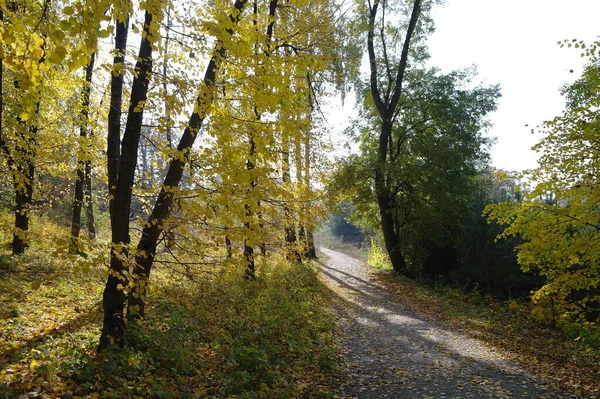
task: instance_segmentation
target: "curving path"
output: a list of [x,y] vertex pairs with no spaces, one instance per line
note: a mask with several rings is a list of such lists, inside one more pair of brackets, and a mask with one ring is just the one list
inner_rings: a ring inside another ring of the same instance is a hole
[[462,398],[577,398],[547,388],[540,377],[530,374],[516,363],[506,359],[501,353],[482,342],[466,336],[416,313],[371,277],[366,266],[356,259],[332,250],[321,248],[321,252],[330,257],[321,267],[321,273],[328,286],[340,297],[335,306],[344,354],[344,367],[347,377],[342,389],[343,396],[353,398],[433,398],[437,399]]

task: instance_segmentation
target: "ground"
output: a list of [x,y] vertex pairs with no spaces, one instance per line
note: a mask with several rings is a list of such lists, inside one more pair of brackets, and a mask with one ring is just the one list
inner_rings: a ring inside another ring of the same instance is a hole
[[503,352],[414,311],[400,300],[398,296],[377,281],[362,262],[345,254],[322,248],[327,259],[322,266],[322,277],[337,295],[334,306],[337,318],[343,355],[343,368],[347,377],[342,387],[342,396],[354,398],[520,398],[526,397],[545,398],[574,398],[576,397],[548,387],[548,381],[527,371]]

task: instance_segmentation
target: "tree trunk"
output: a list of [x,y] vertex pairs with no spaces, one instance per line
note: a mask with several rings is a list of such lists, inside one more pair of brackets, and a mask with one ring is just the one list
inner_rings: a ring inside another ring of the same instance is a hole
[[[375,168],[375,190],[381,218],[381,223],[386,249],[388,253],[394,270],[400,273],[406,272],[406,263],[401,251],[399,235],[395,228],[395,223],[393,214],[392,201],[393,194],[387,183],[388,146],[392,139],[392,131],[393,117],[396,113],[401,94],[404,77],[407,65],[411,38],[415,30],[420,12],[421,0],[415,0],[405,38],[396,76],[392,77],[390,71],[396,68],[389,64],[387,56],[385,60],[388,77],[387,87],[383,99],[379,86],[380,77],[378,73],[377,58],[375,51],[374,37],[376,18],[380,1],[375,0],[369,10],[369,25],[367,43],[370,72],[370,91],[381,120],[377,158],[377,164]],[[381,43],[385,52],[385,43]],[[383,7],[387,6],[384,1]]]
[[225,236],[225,242],[227,254],[227,259],[231,259],[232,257],[232,243],[229,237],[230,236]]
[[[304,225],[306,220],[306,212],[305,195],[306,189],[303,187],[305,182],[302,175],[303,171],[302,152],[301,137],[302,131],[295,132],[294,141],[294,152],[296,175],[296,184],[299,197],[298,200],[297,212],[298,212],[296,219],[298,220],[298,241],[302,249],[302,250],[298,252],[300,258],[307,253],[306,249],[307,245],[306,240],[306,234]],[[304,133],[308,135],[308,132]]]
[[377,199],[380,211],[381,224],[386,250],[388,253],[394,272],[406,274],[406,262],[401,251],[399,235],[397,233],[394,227],[394,220],[392,214],[393,209],[390,202],[385,193],[377,193]]
[[[111,254],[110,274],[105,287],[103,299],[104,320],[102,333],[98,350],[104,349],[108,344],[115,343],[123,346],[125,325],[124,318],[125,296],[122,289],[125,284],[123,257],[127,255],[127,247],[130,243],[129,219],[131,206],[132,190],[138,155],[138,149],[140,140],[144,106],[147,99],[148,87],[152,69],[152,48],[149,39],[151,34],[150,27],[154,16],[146,10],[141,42],[135,69],[137,73],[133,79],[126,125],[117,166],[116,183],[113,180],[113,204],[111,208],[112,249]],[[116,137],[109,137],[109,142],[116,142]],[[117,164],[113,159],[109,158],[109,162],[114,161],[113,168]],[[112,130],[108,132],[115,134],[120,132]]]
[[[119,224],[123,222],[117,217],[115,206],[117,202],[115,198],[120,156],[120,144],[123,85],[125,53],[129,26],[129,18],[124,21],[117,21],[115,39],[115,55],[113,59],[113,72],[111,76],[111,86],[110,103],[108,117],[107,155],[109,203],[109,210],[113,243],[120,242],[115,235],[116,232],[122,232],[123,228]],[[119,283],[124,286],[123,271],[123,263],[115,252],[115,247],[111,251],[110,269],[108,278],[104,289],[102,302],[104,315],[102,332],[98,348],[98,352],[112,344],[123,346],[124,342],[125,324],[124,313],[126,297],[123,289],[119,287]]]
[[86,172],[87,166],[90,161],[85,159],[88,155],[83,155],[83,146],[88,146],[84,141],[89,135],[88,129],[89,129],[88,123],[92,76],[95,58],[95,53],[92,53],[86,67],[85,81],[82,93],[82,105],[80,127],[80,152],[77,167],[77,176],[75,186],[75,192],[74,196],[71,229],[71,250],[77,252],[78,248],[77,241],[79,237],[81,226],[81,212],[84,201],[84,186],[86,182]]
[[[284,245],[286,256],[288,260],[297,262],[301,261],[300,255],[296,249],[297,239],[293,214],[287,201],[284,201],[283,205],[284,231]],[[284,186],[290,184],[290,167],[289,140],[285,132],[283,132],[282,145],[282,183]]]
[[[17,117],[18,122],[24,133],[20,134],[22,143],[15,145],[15,152],[20,152],[19,159],[19,164],[16,164],[16,169],[22,181],[13,180],[13,184],[15,189],[15,227],[12,244],[12,251],[13,255],[23,254],[28,246],[29,217],[32,207],[34,176],[35,172],[36,138],[38,132],[37,117],[39,113],[41,97],[41,91],[38,91],[38,95],[35,110],[36,117],[31,125],[27,126],[26,122]],[[45,59],[46,41],[41,44],[42,55],[38,62],[38,66],[44,63]],[[19,82],[15,80],[15,86],[19,88]]]
[[117,21],[115,39],[115,55],[113,59],[113,73],[111,74],[110,97],[110,103],[108,117],[107,158],[109,201],[109,211],[111,222],[111,228],[115,220],[114,206],[115,200],[115,193],[118,176],[118,172],[120,157],[121,127],[122,101],[123,91],[125,53],[126,49],[129,24],[129,19],[123,21]]
[[15,231],[13,235],[12,248],[12,254],[15,255],[24,254],[28,244],[29,217],[32,203],[32,198],[33,186],[32,181],[34,173],[34,167],[32,162],[27,159],[25,167],[21,169],[25,177],[25,188],[22,188],[15,184]]
[[[254,247],[249,243],[250,239],[246,238],[244,241],[244,250],[243,254],[246,261],[246,269],[244,277],[249,280],[253,280],[256,278],[255,273],[255,266]],[[244,224],[247,234],[252,236],[253,230],[252,222],[253,214],[250,202],[254,191],[256,188],[256,181],[252,178],[250,182],[250,185],[248,193],[248,198],[245,205],[246,215],[247,220]],[[249,139],[249,156],[246,162],[246,169],[251,173],[255,166],[252,160],[255,155],[255,143],[253,134],[250,132]]]
[[[132,298],[128,301],[128,308],[134,307],[142,318],[145,313],[145,295],[160,235],[164,229],[163,222],[169,217],[175,198],[175,192],[183,175],[184,168],[188,161],[187,156],[172,159],[170,163],[161,189],[152,212],[144,226],[140,240],[137,247],[136,265],[139,271],[138,275],[137,290],[143,294],[138,297]],[[188,154],[191,149],[214,100],[216,94],[215,81],[222,62],[226,57],[226,50],[222,41],[218,40],[214,48],[212,56],[207,66],[195,104],[194,110],[180,140],[177,149],[180,154]],[[240,18],[242,10],[248,0],[236,0],[234,4],[236,12],[229,15],[232,25],[236,25]],[[232,27],[225,30],[229,36],[233,34]]]
[[[304,182],[306,193],[306,201],[305,205],[308,209],[311,204],[310,199],[311,194],[310,179],[311,164],[310,155],[310,141],[311,139],[310,132],[305,136],[304,157]],[[305,256],[312,260],[317,258],[314,244],[313,227],[308,219],[308,215],[310,214],[309,208],[305,214],[305,218],[306,246],[306,252]],[[313,104],[312,100],[312,96],[309,96],[309,101],[312,115]]]
[[91,161],[87,160],[85,164],[85,201],[87,221],[88,236],[90,240],[95,240],[96,238],[95,217],[94,219],[93,201],[92,178],[91,176],[92,172],[92,168]]

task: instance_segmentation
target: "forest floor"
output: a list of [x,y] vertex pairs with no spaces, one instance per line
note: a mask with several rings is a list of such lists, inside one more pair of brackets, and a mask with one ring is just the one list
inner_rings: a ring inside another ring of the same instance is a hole
[[528,397],[543,398],[574,398],[581,397],[560,390],[558,381],[529,371],[514,360],[514,355],[486,343],[419,311],[406,301],[388,284],[359,260],[339,252],[322,248],[321,252],[328,258],[322,264],[322,276],[335,295],[334,308],[341,334],[342,364],[346,377],[341,389],[343,397],[360,398],[518,398]]
[[0,399],[121,399],[180,398],[199,399],[218,398],[267,399],[309,398],[322,399],[332,398],[338,385],[337,347],[334,337],[335,323],[324,295],[328,294],[313,263],[295,265],[276,258],[258,263],[259,275],[254,282],[243,278],[244,269],[229,267],[193,269],[196,273],[192,277],[176,274],[163,267],[155,270],[148,300],[148,317],[141,323],[128,323],[125,348],[112,347],[98,355],[96,351],[102,320],[101,296],[106,274],[105,266],[98,264],[85,271],[76,269],[77,263],[64,257],[53,257],[40,250],[32,250],[30,254],[16,257],[0,253]]

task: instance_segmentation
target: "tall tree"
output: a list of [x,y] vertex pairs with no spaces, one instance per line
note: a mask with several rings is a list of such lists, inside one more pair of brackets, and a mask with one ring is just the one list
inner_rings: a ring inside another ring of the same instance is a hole
[[[89,146],[86,141],[91,135],[89,131],[89,123],[88,119],[89,115],[91,89],[94,64],[95,60],[95,53],[91,54],[89,62],[85,68],[85,81],[82,90],[82,109],[80,115],[80,131],[79,152],[77,164],[75,188],[71,229],[71,236],[73,249],[77,250],[77,241],[79,237],[81,226],[81,211],[84,204],[84,191],[87,192],[86,198],[88,223],[88,227],[93,225],[93,213],[91,201],[91,169],[91,163],[89,151]],[[90,235],[95,235],[95,229],[92,227],[89,231]]]
[[[380,213],[382,231],[386,248],[395,271],[402,272],[406,270],[406,262],[401,252],[400,238],[393,216],[393,195],[389,180],[388,161],[388,152],[393,145],[392,138],[392,128],[402,92],[402,87],[408,63],[409,51],[411,43],[421,11],[421,0],[415,0],[406,32],[400,58],[397,65],[392,64],[388,55],[385,33],[385,16],[387,1],[374,0],[373,5],[369,4],[367,43],[370,73],[370,92],[381,121],[379,130],[378,163],[375,169],[375,190]],[[381,47],[385,72],[383,85],[381,81],[378,56],[375,49],[375,33],[380,5],[382,14],[380,21],[381,27]],[[391,73],[396,69],[396,74]]]
[[[159,0],[146,4],[142,38],[135,68],[135,74],[132,84],[126,124],[119,152],[120,128],[119,121],[109,119],[109,147],[108,151],[109,173],[109,183],[111,195],[111,239],[113,247],[111,253],[110,270],[103,296],[104,321],[99,346],[99,351],[113,343],[122,345],[125,327],[124,315],[125,305],[125,295],[123,291],[126,279],[125,263],[130,242],[130,214],[134,177],[138,159],[138,151],[143,119],[144,106],[147,99],[153,61],[153,50],[152,45],[160,36],[158,28],[163,12],[163,3]],[[115,64],[120,64],[122,60],[120,51],[125,48],[127,29],[126,23],[117,20],[117,27]],[[122,89],[122,80],[116,80],[115,72],[111,84],[111,105],[111,111],[116,114],[121,112],[113,109],[113,97],[115,103],[120,102],[121,94],[114,92]]]
[[[499,91],[497,86],[468,88],[474,73],[470,70],[441,74],[436,69],[426,70],[414,69],[406,76],[401,108],[397,112],[391,131],[391,141],[395,145],[388,150],[386,169],[386,182],[390,198],[388,210],[396,235],[405,238],[397,244],[399,252],[410,261],[401,272],[412,275],[445,274],[456,260],[455,247],[475,187],[475,179],[487,165],[489,140],[482,135],[488,125],[487,114],[495,109]],[[342,172],[332,187],[341,191],[352,192],[352,196],[345,195],[355,206],[362,226],[372,229],[380,222],[377,191],[373,190],[374,178],[369,172],[377,167],[379,160],[379,139],[373,132],[378,128],[379,114],[368,96],[362,105],[361,119],[356,124],[361,142],[361,154],[350,158],[343,163]],[[442,257],[445,252],[446,265],[437,265]]]
[[38,18],[31,34],[26,40],[32,40],[35,46],[31,49],[25,49],[23,57],[18,57],[16,53],[13,58],[23,58],[21,66],[30,65],[30,67],[15,74],[13,82],[15,90],[20,98],[22,111],[16,117],[15,131],[13,147],[9,147],[5,137],[0,144],[7,158],[9,167],[12,173],[15,193],[15,225],[12,244],[12,254],[23,254],[28,244],[28,235],[30,215],[32,208],[37,138],[39,127],[39,121],[40,103],[42,95],[41,83],[42,79],[42,65],[46,59],[47,42],[46,34],[39,30],[45,28],[50,10],[50,0],[45,0],[39,10],[34,4],[28,9],[28,5],[18,4],[14,1],[10,5],[12,17],[10,22],[11,26],[16,20],[16,14],[20,12],[30,12]]

